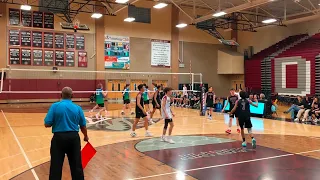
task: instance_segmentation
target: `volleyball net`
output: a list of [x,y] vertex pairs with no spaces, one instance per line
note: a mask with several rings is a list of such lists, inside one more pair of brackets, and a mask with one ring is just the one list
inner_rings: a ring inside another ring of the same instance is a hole
[[188,92],[197,92],[201,90],[200,86],[202,83],[202,73],[181,73],[159,72],[141,72],[119,71],[93,71],[71,70],[36,69],[23,69],[3,68],[1,71],[1,75],[0,96],[1,100],[10,99],[60,99],[61,90],[65,87],[69,87],[73,89],[74,98],[89,98],[95,91],[98,84],[103,84],[103,89],[107,94],[108,99],[122,100],[122,95],[125,85],[128,83],[131,95],[131,99],[135,98],[134,94],[138,92],[138,84],[146,84],[150,92],[152,92],[154,85],[161,85],[164,87],[180,87],[174,89],[174,92],[181,94],[184,83],[188,88]]

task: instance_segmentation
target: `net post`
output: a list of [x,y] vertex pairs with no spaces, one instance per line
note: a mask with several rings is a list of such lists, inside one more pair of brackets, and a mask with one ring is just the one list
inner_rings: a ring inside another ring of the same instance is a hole
[[1,94],[3,90],[3,88],[4,74],[4,69],[2,67],[1,72],[1,86],[0,89],[1,87],[0,92]]

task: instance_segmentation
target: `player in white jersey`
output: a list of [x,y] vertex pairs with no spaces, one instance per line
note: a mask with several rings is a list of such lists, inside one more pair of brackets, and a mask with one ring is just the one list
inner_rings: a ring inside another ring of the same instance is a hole
[[[172,139],[171,136],[174,125],[172,118],[174,117],[174,115],[170,107],[171,101],[172,90],[174,89],[167,87],[166,87],[163,91],[165,94],[161,101],[161,113],[164,120],[165,118],[165,123],[163,131],[163,135],[161,137],[161,141],[167,142],[172,144],[175,143]],[[166,137],[166,133],[168,125],[170,125],[169,130],[169,136]]]

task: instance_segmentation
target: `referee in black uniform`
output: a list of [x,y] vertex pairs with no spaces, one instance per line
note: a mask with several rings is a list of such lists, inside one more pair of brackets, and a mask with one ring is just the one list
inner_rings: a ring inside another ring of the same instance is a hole
[[66,154],[68,158],[71,172],[72,180],[84,180],[84,175],[82,166],[81,155],[81,146],[79,134],[79,125],[84,136],[84,141],[88,141],[89,139],[87,135],[86,122],[83,111],[82,111],[81,107],[75,104],[71,101],[72,95],[72,89],[69,87],[64,87],[62,90],[61,101],[53,104],[50,108],[45,118],[44,122],[46,128],[52,127],[53,139],[52,137],[50,150],[51,158],[50,171],[49,180],[61,180],[62,174],[62,170],[64,159]]

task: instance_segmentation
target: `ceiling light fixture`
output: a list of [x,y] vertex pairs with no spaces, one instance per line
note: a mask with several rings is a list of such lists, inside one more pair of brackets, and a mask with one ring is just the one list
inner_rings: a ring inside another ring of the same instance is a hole
[[276,19],[265,19],[267,20],[263,20],[262,23],[269,24],[269,23],[273,23],[277,21]]
[[178,28],[183,28],[187,26],[187,24],[183,23],[181,23],[175,26]]
[[93,18],[97,19],[102,17],[102,14],[100,13],[94,13],[90,16]]
[[31,10],[31,6],[29,5],[21,5],[20,9],[23,10],[31,11],[29,10]]
[[135,18],[131,17],[127,17],[129,18],[125,18],[124,21],[127,22],[131,22],[135,21]]
[[212,15],[215,17],[219,17],[227,14],[226,12],[220,11],[222,12],[218,12]]
[[157,9],[160,9],[165,7],[169,4],[163,3],[159,3],[153,6],[153,7]]
[[123,4],[128,2],[130,0],[117,0],[114,2],[118,3]]

